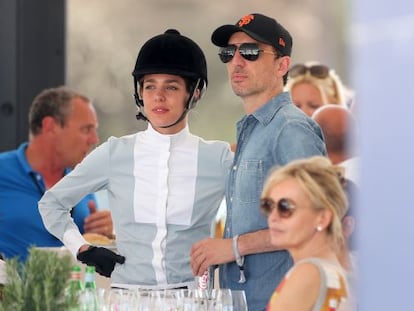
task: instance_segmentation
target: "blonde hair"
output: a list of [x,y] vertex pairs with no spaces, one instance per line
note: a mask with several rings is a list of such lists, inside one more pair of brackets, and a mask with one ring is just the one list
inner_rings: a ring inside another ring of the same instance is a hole
[[265,182],[262,194],[262,198],[268,197],[275,186],[288,179],[293,179],[297,181],[301,187],[307,194],[310,199],[312,207],[317,210],[328,209],[332,211],[332,219],[327,229],[328,235],[332,236],[335,247],[340,248],[344,242],[344,238],[342,230],[341,220],[346,213],[348,206],[348,201],[344,188],[345,184],[344,171],[342,167],[333,165],[328,158],[321,156],[315,156],[310,158],[293,161],[286,165],[273,170]]
[[[307,83],[312,85],[316,87],[319,91],[321,95],[324,104],[335,104],[340,105],[346,107],[345,87],[339,77],[332,68],[326,78],[318,78],[311,75],[309,71],[306,71],[305,74],[293,77],[289,77],[285,88],[287,91],[291,91],[295,85],[302,83]],[[316,65],[321,65],[320,63],[312,61],[304,63],[305,67],[310,67]]]

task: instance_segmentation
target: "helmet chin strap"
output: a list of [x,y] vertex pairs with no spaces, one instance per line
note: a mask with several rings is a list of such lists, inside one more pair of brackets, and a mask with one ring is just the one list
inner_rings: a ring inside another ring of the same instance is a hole
[[[196,100],[196,92],[200,83],[201,79],[198,79],[196,85],[195,85],[193,90],[192,95],[187,102],[186,106],[183,112],[179,118],[174,122],[171,124],[163,126],[157,126],[160,128],[169,128],[176,125],[184,119],[191,108],[189,107],[193,107]],[[142,99],[140,98],[138,94],[138,90],[135,91],[134,97],[138,107],[138,112],[136,115],[137,120],[143,120],[148,122],[151,123],[142,111],[143,103]]]
[[148,118],[144,115],[143,110],[143,101],[140,96],[139,93],[138,86],[138,82],[134,75],[134,90],[135,92],[133,96],[134,96],[135,102],[137,106],[138,110],[136,117],[137,120],[142,120],[148,122],[149,122]]
[[138,120],[142,120],[148,122],[149,122],[148,118],[146,117],[142,111],[142,101],[139,97],[139,96],[136,91],[134,95],[134,97],[136,102],[137,108],[138,106],[138,111],[136,115],[136,119]]

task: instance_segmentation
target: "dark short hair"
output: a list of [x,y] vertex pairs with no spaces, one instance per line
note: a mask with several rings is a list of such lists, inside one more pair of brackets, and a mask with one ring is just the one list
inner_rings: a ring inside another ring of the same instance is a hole
[[[187,93],[191,93],[190,94],[193,92],[197,82],[197,80],[191,79],[187,77],[179,75],[177,76],[179,76],[184,80],[186,88]],[[144,78],[143,76],[138,82],[141,89],[143,88]]]
[[80,98],[86,102],[90,102],[90,99],[86,96],[64,86],[60,86],[53,88],[49,88],[42,91],[35,97],[30,108],[29,115],[29,130],[31,135],[38,135],[42,127],[42,120],[48,116],[53,117],[62,127],[66,125],[67,118],[72,109],[72,100],[75,98]]

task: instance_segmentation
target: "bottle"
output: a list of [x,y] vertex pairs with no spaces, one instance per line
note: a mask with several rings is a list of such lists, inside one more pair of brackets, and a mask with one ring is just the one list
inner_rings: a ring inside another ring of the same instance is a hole
[[97,288],[95,278],[95,267],[93,266],[86,266],[85,270],[84,285],[84,290],[80,300],[81,310],[88,311],[97,311],[99,310],[99,306],[96,288]]
[[196,276],[195,281],[196,289],[204,290],[210,295],[212,290],[214,286],[214,273],[217,266],[211,266],[204,272],[202,276]]
[[79,293],[83,288],[83,286],[81,278],[81,267],[77,265],[74,265],[72,268],[70,280],[69,285],[69,290],[71,294],[75,293]]
[[197,276],[195,279],[197,289],[206,290],[208,289],[209,285],[209,272],[207,269],[202,276]]
[[70,280],[67,288],[66,289],[66,294],[71,300],[74,305],[69,309],[72,311],[78,311],[79,309],[78,305],[79,303],[79,298],[81,293],[83,289],[83,286],[81,278],[81,267],[75,264],[72,268],[70,276]]
[[336,311],[338,307],[338,301],[334,298],[330,298],[329,303],[329,311]]
[[84,284],[84,288],[87,289],[96,289],[95,272],[95,267],[93,266],[86,266],[85,273]]

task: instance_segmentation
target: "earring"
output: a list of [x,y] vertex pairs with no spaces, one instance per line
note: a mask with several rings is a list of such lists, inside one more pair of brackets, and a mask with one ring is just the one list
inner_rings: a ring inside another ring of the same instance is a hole
[[316,230],[320,232],[321,230],[322,232],[322,228],[323,229],[321,225],[318,225],[316,228]]

